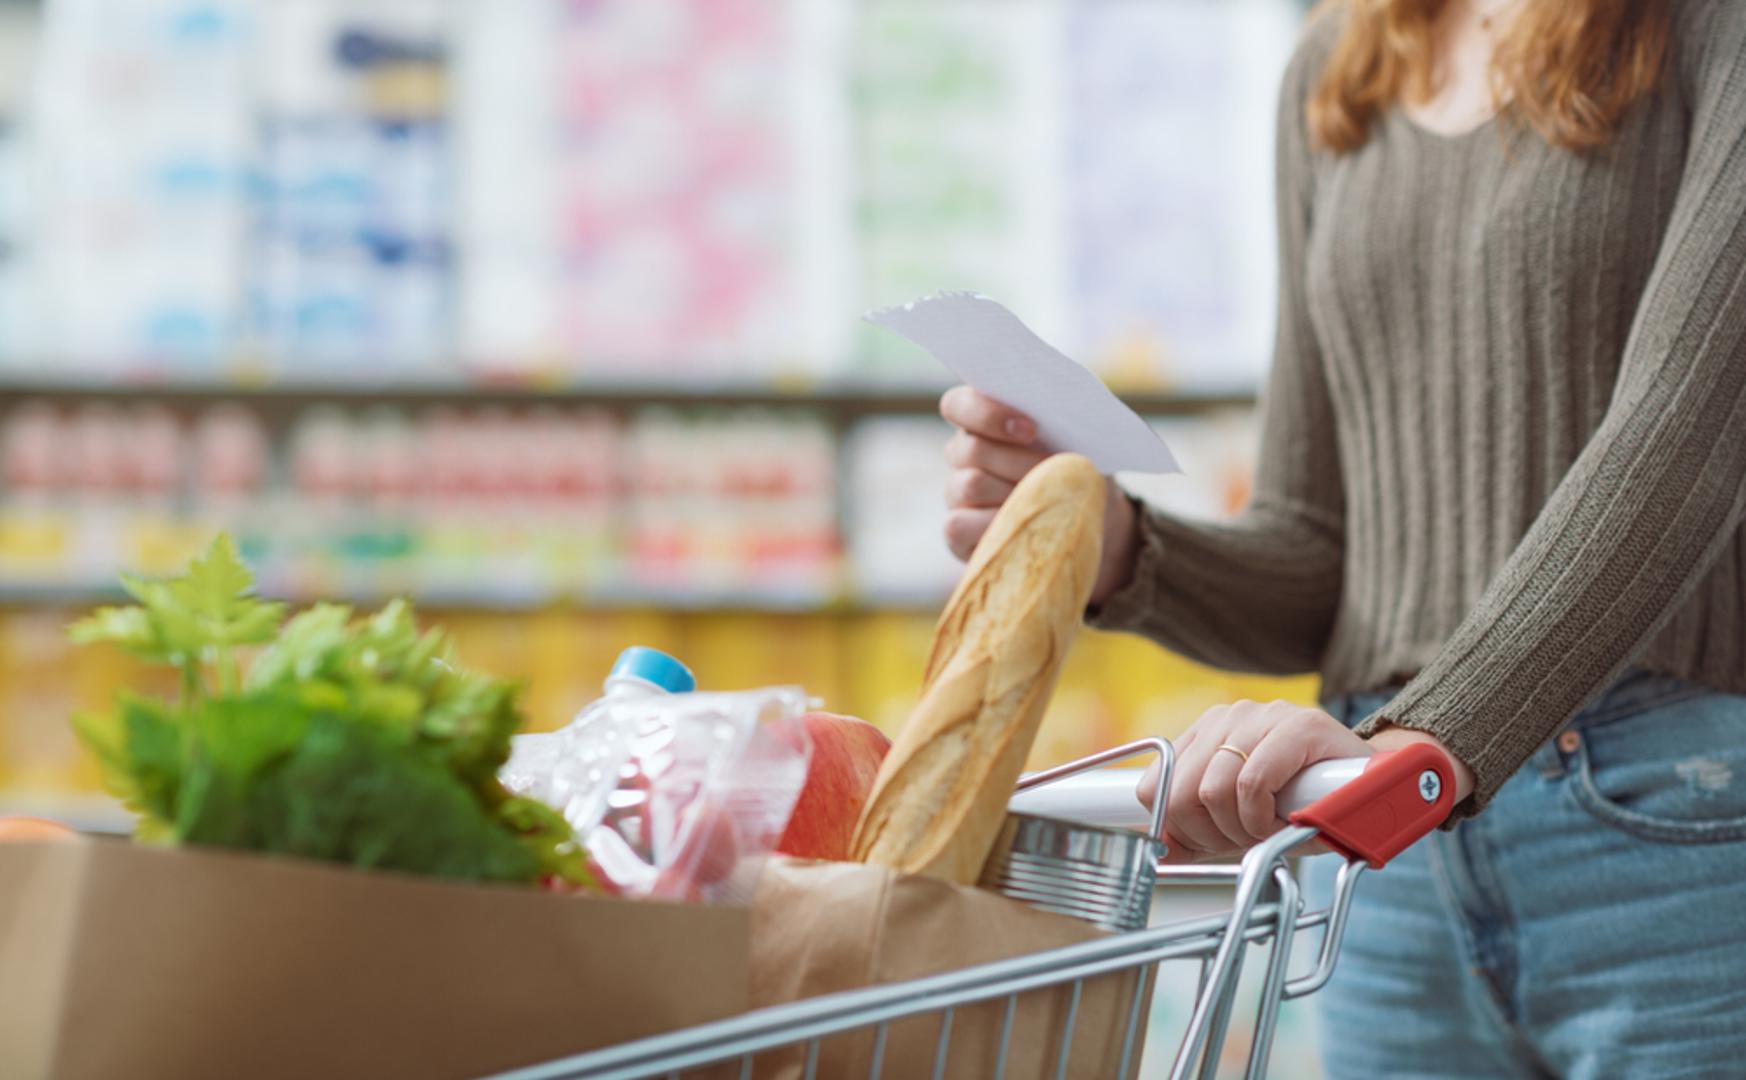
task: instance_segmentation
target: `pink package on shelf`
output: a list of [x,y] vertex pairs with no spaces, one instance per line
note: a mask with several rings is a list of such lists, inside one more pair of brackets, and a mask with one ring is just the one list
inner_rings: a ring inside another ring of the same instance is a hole
[[773,337],[789,280],[790,194],[784,5],[767,3],[649,4],[631,0],[606,0],[572,8],[562,49],[564,77],[562,158],[565,181],[565,342],[587,371],[661,378],[737,360],[740,371],[783,343]]

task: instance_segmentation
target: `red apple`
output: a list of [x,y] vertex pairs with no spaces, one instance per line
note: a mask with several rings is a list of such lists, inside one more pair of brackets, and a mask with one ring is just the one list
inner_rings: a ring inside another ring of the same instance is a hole
[[812,746],[806,779],[787,826],[776,848],[779,853],[802,858],[847,861],[858,820],[891,742],[879,729],[859,719],[814,711],[793,722],[801,726]]

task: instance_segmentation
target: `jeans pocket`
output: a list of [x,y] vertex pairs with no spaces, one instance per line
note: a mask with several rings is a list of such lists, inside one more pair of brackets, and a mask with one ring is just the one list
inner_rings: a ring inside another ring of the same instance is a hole
[[1582,728],[1571,792],[1578,803],[1599,821],[1651,841],[1691,844],[1746,840],[1746,697],[1711,693],[1680,699]]

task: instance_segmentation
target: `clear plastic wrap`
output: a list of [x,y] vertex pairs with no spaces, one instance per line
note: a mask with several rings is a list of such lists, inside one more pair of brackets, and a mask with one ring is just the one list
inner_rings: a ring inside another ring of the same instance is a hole
[[732,693],[649,694],[603,699],[569,726],[551,734],[521,736],[499,776],[510,789],[553,805],[571,823],[609,887],[627,896],[716,903],[749,901],[750,880],[744,871],[775,848],[805,781],[810,750],[800,718],[810,701],[798,687],[779,687]]

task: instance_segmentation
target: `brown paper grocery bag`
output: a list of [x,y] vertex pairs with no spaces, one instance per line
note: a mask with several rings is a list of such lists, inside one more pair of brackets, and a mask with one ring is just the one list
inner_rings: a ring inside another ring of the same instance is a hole
[[[763,873],[753,911],[752,1005],[763,1007],[834,992],[911,979],[1099,938],[1103,933],[1089,924],[1040,911],[990,892],[861,865],[774,860]],[[1119,1077],[1122,1046],[1137,980],[1130,972],[1089,981],[1084,985],[1070,1046],[1067,1077],[1102,1080]],[[1054,1077],[1071,993],[1066,987],[1021,995],[1015,1015],[1005,1075],[1011,1079]],[[1005,1000],[958,1010],[953,1018],[946,1077],[994,1076]],[[888,1031],[882,1075],[890,1078],[931,1077],[941,1022],[936,1015],[893,1023]],[[874,1033],[865,1031],[826,1039],[820,1048],[821,1077],[868,1077]],[[795,1050],[759,1056],[757,1076],[786,1079],[803,1075],[803,1053]],[[1136,1074],[1147,1001],[1143,1001],[1128,1073]]]
[[532,889],[465,885],[234,853],[137,847],[120,841],[81,841],[62,844],[0,845],[0,1076],[10,1080],[148,1080],[474,1077],[743,1012],[747,1008],[747,911],[552,895]]

